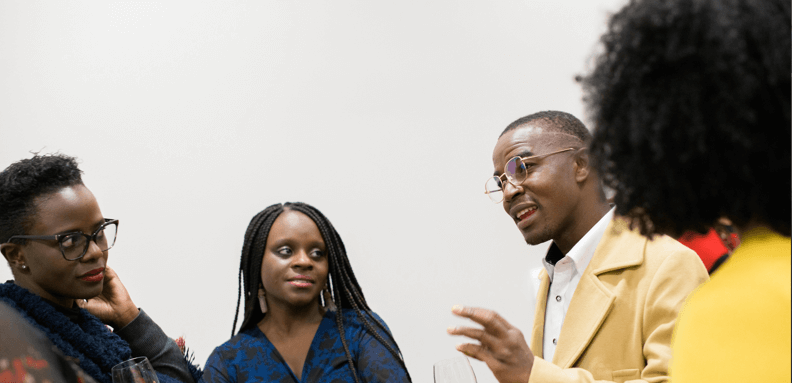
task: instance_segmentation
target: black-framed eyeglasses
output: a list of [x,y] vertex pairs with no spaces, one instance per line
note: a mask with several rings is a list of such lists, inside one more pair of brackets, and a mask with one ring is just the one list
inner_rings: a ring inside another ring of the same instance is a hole
[[485,192],[494,203],[500,203],[504,199],[503,186],[504,181],[503,178],[505,175],[506,181],[516,186],[524,181],[527,177],[528,172],[525,163],[528,160],[537,160],[552,155],[578,149],[580,148],[566,148],[554,152],[526,157],[514,156],[506,163],[503,174],[499,176],[493,176],[488,179],[485,184]]
[[113,247],[116,239],[119,220],[104,218],[105,222],[90,235],[80,232],[76,232],[52,235],[21,235],[13,236],[5,242],[9,242],[15,239],[50,240],[56,240],[58,244],[64,259],[71,261],[77,260],[83,257],[86,253],[90,245],[90,241],[94,241],[103,252]]

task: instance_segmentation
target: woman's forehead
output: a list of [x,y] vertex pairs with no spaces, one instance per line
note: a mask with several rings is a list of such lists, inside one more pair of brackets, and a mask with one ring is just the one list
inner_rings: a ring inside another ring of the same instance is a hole
[[281,238],[286,237],[297,237],[301,238],[307,236],[317,236],[321,239],[321,234],[315,222],[310,217],[303,213],[295,210],[286,209],[276,218],[270,231],[268,240],[273,239],[277,237]]
[[97,201],[91,192],[82,184],[62,188],[54,192],[37,197],[34,201],[36,207],[31,226],[35,228],[44,228],[58,232],[80,229],[84,226],[90,226],[102,221],[103,217]]

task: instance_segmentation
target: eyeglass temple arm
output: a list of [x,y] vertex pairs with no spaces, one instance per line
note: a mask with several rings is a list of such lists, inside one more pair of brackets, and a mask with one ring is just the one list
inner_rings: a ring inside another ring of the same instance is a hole
[[[553,154],[556,154],[568,151],[579,149],[580,148],[566,148],[557,151],[541,155],[525,157],[526,159],[532,157],[537,158],[541,158],[546,157]],[[496,192],[501,192],[503,191],[502,187],[502,189],[489,191],[490,190],[485,190],[484,194],[488,194]],[[503,180],[504,175],[505,176],[505,173],[498,176],[493,175],[493,178],[499,178],[502,182]],[[510,182],[507,176],[506,178],[507,182]],[[524,158],[522,157],[518,157],[522,160]]]
[[50,239],[54,240],[57,239],[57,235],[15,235],[17,236],[13,236],[6,241],[6,243],[14,239],[38,239],[45,240]]
[[[14,239],[35,239],[46,240],[50,239],[53,240],[57,240],[59,235],[66,235],[64,234],[57,234],[55,235],[18,235],[10,237],[5,243]],[[114,223],[118,224],[118,220],[116,219],[105,218],[105,221],[103,225],[109,223]]]

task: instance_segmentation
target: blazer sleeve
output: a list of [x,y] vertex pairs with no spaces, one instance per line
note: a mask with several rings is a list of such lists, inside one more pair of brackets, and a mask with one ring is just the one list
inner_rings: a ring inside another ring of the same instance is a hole
[[536,357],[528,383],[558,383],[633,382],[660,383],[669,381],[668,372],[671,355],[671,339],[676,319],[687,297],[702,283],[708,279],[708,274],[703,264],[693,251],[685,248],[677,248],[667,254],[650,282],[644,303],[642,320],[643,354],[646,364],[642,370],[634,369],[613,371],[610,380],[596,380],[591,373],[581,368],[571,368],[563,369],[546,360]]

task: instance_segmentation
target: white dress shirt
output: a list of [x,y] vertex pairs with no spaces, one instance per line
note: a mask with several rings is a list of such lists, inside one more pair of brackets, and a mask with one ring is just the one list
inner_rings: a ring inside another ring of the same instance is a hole
[[603,236],[608,224],[613,218],[615,208],[612,208],[579,240],[567,254],[554,265],[550,264],[545,257],[541,260],[548,273],[550,281],[546,304],[543,345],[543,360],[552,361],[553,357],[564,320],[574,293],[583,273],[591,260],[597,247]]

